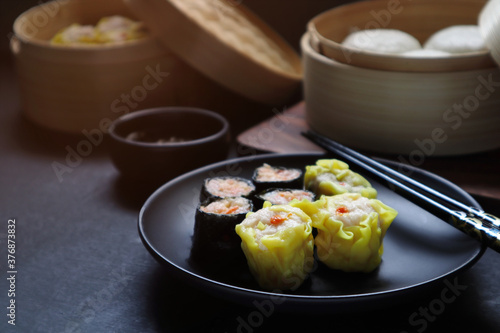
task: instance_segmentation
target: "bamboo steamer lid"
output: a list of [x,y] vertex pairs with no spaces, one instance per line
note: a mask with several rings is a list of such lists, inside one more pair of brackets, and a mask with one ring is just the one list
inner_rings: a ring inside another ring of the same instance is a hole
[[232,1],[208,0],[124,0],[127,5],[136,13],[163,45],[206,76],[238,94],[261,103],[273,104],[286,102],[299,89],[302,78],[301,58],[277,33],[241,4]]

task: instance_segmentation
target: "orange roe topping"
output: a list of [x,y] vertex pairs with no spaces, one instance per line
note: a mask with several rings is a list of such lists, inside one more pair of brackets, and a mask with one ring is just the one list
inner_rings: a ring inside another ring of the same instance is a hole
[[345,214],[349,212],[347,208],[348,207],[342,206],[341,206],[336,209],[336,214],[339,215]]
[[276,215],[276,216],[271,217],[270,222],[271,224],[276,225],[283,223],[286,219],[286,218],[279,216]]

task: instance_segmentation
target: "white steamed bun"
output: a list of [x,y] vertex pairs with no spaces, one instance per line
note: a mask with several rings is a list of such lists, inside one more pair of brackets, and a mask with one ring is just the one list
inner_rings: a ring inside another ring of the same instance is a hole
[[476,52],[486,50],[487,48],[479,30],[479,27],[475,25],[454,25],[440,30],[432,35],[424,44],[424,49],[438,50],[453,53],[461,53]]
[[351,33],[346,37],[342,43],[345,46],[373,52],[393,54],[397,54],[417,49],[421,49],[421,45],[416,38],[405,32],[394,29],[370,29],[368,30],[362,30]]

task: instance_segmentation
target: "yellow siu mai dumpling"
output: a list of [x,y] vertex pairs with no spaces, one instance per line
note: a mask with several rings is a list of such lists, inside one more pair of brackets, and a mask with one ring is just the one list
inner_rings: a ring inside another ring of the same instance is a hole
[[252,274],[262,289],[269,290],[294,290],[300,286],[307,277],[314,264],[313,250],[314,244],[310,217],[298,208],[287,205],[272,205],[266,201],[263,208],[253,213],[248,213],[246,218],[234,228],[241,239],[241,246]]
[[320,159],[313,165],[306,166],[306,171],[304,175],[304,185],[306,189],[313,192],[319,197],[322,195],[333,195],[347,193],[359,193],[363,196],[369,198],[377,198],[377,192],[363,176],[350,170],[348,164],[337,159]]
[[357,193],[347,193],[342,195],[328,196],[323,196],[313,203],[306,201],[290,203],[292,206],[300,208],[311,217],[312,225],[318,232],[315,238],[318,259],[330,268],[350,272],[362,272],[367,273],[376,269],[381,263],[383,251],[383,240],[387,230],[397,215],[397,211],[376,199],[368,199]]

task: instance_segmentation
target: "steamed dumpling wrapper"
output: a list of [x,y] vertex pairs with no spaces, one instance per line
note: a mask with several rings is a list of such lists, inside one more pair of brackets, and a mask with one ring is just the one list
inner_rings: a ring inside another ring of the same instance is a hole
[[454,25],[456,26],[451,26],[438,31],[428,38],[424,45],[424,49],[444,51],[454,54],[457,53],[462,53],[486,51],[487,47],[483,38],[477,25]]
[[135,40],[142,38],[147,34],[144,26],[142,22],[137,22],[122,16],[115,15],[100,19],[96,26],[90,25],[82,25],[75,23],[59,31],[51,40],[51,44],[66,45],[97,45]]
[[146,35],[144,26],[142,22],[137,22],[122,16],[116,15],[115,16],[105,17],[99,20],[95,28],[98,35],[98,41],[101,43],[109,43],[127,41],[139,39]]
[[306,171],[304,177],[304,184],[306,189],[315,193],[318,197],[322,195],[333,195],[347,193],[359,193],[363,196],[369,198],[377,198],[377,192],[365,178],[359,174],[352,171],[347,163],[336,159],[322,159],[317,161],[315,165],[306,166]]
[[405,32],[394,29],[370,29],[366,30],[355,31],[347,36],[342,43],[342,45],[366,51],[389,54],[398,54],[413,50],[421,49],[421,44],[415,37]]
[[318,233],[314,240],[317,250],[318,259],[332,269],[336,269],[348,272],[370,272],[377,268],[381,262],[383,251],[383,240],[387,230],[397,215],[397,211],[378,200],[366,198],[357,193],[348,193],[343,195],[323,196],[314,203],[304,201],[291,203],[292,206],[300,208],[311,217],[313,227],[317,228]]
[[56,44],[94,44],[97,37],[97,34],[93,26],[89,25],[81,25],[76,23],[67,27],[59,32],[51,39],[51,43]]
[[266,201],[263,208],[254,213],[248,213],[246,219],[235,227],[236,232],[242,240],[241,247],[246,257],[251,272],[261,287],[267,290],[280,290],[295,289],[299,287],[307,277],[314,264],[313,250],[314,244],[310,217],[298,208],[287,205],[272,205]]

